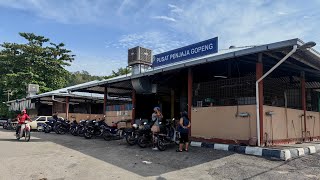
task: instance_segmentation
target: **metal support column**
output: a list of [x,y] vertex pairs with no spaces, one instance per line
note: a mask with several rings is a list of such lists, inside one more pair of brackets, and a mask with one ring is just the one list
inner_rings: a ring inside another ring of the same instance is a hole
[[106,115],[106,111],[107,101],[107,87],[104,87],[104,99],[103,110],[103,114]]
[[136,113],[135,115],[136,101],[136,91],[134,90],[132,90],[132,119],[131,124],[134,124],[135,122],[135,117]]
[[[258,100],[259,98],[259,112],[258,110],[259,116],[259,127],[258,127],[260,131],[260,146],[263,142],[263,109],[263,105],[264,101],[263,94],[263,81],[261,80],[258,85],[259,93]],[[259,80],[263,75],[263,67],[262,58],[262,54],[259,54],[258,61],[258,63],[256,65],[256,79]]]
[[66,97],[66,108],[65,106],[66,110],[66,119],[69,119],[69,97]]
[[303,137],[305,141],[307,135],[306,132],[307,134],[306,121],[306,94],[305,79],[305,73],[303,72],[301,72],[301,77],[300,75],[301,81],[301,100],[303,113],[304,127],[303,129],[304,133],[303,132],[304,136],[305,137]]
[[[192,70],[190,67],[188,70],[188,116],[191,123],[191,118],[192,102],[192,91],[193,77]],[[190,127],[189,134],[191,137],[191,129]]]
[[175,106],[174,108],[175,104],[175,96],[173,88],[171,91],[171,118],[174,118],[174,113],[175,109],[174,111]]

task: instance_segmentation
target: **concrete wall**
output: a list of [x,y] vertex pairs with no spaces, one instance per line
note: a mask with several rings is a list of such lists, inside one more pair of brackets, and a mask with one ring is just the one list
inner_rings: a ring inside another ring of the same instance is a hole
[[[104,118],[103,116],[105,115],[101,114],[90,114],[92,115],[88,114],[73,113],[69,113],[69,120],[73,120],[75,119],[78,123],[80,120],[84,120],[91,119],[89,120],[96,119],[100,119],[98,118],[102,119]],[[63,117],[65,119],[66,117],[66,113],[59,113],[58,116]]]
[[[111,124],[113,122],[117,122],[121,120],[131,120],[132,118],[132,110],[129,110],[125,111],[107,111],[106,114],[106,122],[107,124]],[[122,122],[118,124],[118,126],[123,127],[127,126],[128,127],[132,126],[131,125],[131,123],[122,123]]]
[[[110,111],[106,112],[105,122],[109,125],[113,124],[111,123],[113,122],[117,122],[121,120],[131,120],[132,116],[132,112],[131,110],[129,111]],[[102,114],[87,114],[73,113],[69,113],[69,119],[71,122],[74,118],[78,123],[80,120],[84,120],[91,119],[89,120],[96,119],[98,120],[100,118],[101,120],[104,119],[104,115]],[[127,123],[122,123],[122,122],[117,125],[120,127],[131,127],[131,122]],[[66,117],[66,113],[60,113],[57,115],[64,118]]]
[[[302,110],[292,109],[280,107],[264,106],[264,133],[268,133],[269,137],[269,140],[272,140],[272,132],[273,134],[273,140],[294,139],[302,138],[303,136],[302,131],[304,131],[304,121],[302,116],[303,112]],[[320,116],[319,112],[315,112],[307,111],[307,127],[307,131],[310,131],[310,136],[315,137],[320,136]],[[273,111],[275,115],[272,115],[272,120],[270,116],[265,115],[267,111]],[[313,116],[309,118],[308,116]]]
[[[193,108],[192,112],[191,121],[192,124],[191,129],[192,136],[194,137],[210,139],[216,138],[220,139],[237,140],[248,140],[252,137],[256,137],[256,112],[255,105],[244,105],[240,106],[231,106],[209,107],[201,107]],[[242,117],[236,116],[238,110],[239,113],[244,112],[248,112],[250,115],[250,117]]]

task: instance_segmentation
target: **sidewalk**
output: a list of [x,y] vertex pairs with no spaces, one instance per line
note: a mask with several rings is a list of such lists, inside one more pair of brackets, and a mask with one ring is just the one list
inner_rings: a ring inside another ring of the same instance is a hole
[[320,152],[320,142],[311,142],[300,144],[289,144],[281,146],[265,147],[257,147],[243,146],[237,145],[221,144],[215,143],[199,142],[192,141],[191,146],[203,147],[208,148],[212,148],[216,150],[232,151],[238,153],[258,156],[262,156],[262,157],[275,159],[287,161],[287,160],[314,153],[319,152]]

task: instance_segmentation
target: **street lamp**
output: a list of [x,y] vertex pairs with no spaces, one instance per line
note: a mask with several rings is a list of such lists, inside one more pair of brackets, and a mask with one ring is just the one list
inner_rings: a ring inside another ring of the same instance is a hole
[[292,50],[283,58],[274,66],[260,78],[256,81],[256,109],[257,117],[256,121],[257,129],[257,136],[258,146],[262,145],[261,144],[260,139],[260,120],[259,107],[260,109],[259,100],[259,82],[260,82],[267,76],[272,72],[286,60],[293,54],[298,50],[302,50],[300,51],[306,50],[315,46],[316,44],[315,42],[311,41],[306,43],[305,43],[299,47],[296,45],[294,45]]

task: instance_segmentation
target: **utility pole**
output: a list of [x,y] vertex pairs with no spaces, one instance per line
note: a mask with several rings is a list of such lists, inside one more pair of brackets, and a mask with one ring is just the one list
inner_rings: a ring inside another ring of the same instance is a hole
[[10,99],[10,95],[12,95],[12,90],[6,90],[8,91],[4,91],[4,95],[7,95],[7,101],[11,100]]

